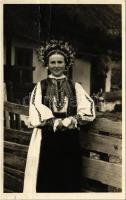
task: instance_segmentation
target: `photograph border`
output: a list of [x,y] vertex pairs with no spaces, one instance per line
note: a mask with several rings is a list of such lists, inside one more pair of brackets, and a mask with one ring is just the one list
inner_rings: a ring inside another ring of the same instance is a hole
[[[0,177],[0,189],[0,200],[7,199],[5,200],[16,199],[47,199],[97,199],[103,200],[109,199],[113,200],[115,199],[122,200],[120,199],[125,199],[126,191],[126,176],[125,171],[126,157],[125,159],[126,152],[125,148],[126,148],[125,144],[126,142],[125,132],[126,128],[125,123],[126,116],[125,109],[126,98],[125,89],[125,63],[125,11],[125,1],[123,0],[93,0],[95,1],[89,0],[90,1],[84,0],[72,0],[72,2],[68,3],[68,1],[64,0],[46,0],[46,1],[36,0],[30,1],[32,0],[6,0],[0,2],[0,26],[2,31],[0,31],[0,38],[1,36],[0,45],[1,51],[0,58],[0,62],[2,67],[3,65],[3,13],[3,6],[6,4],[121,4],[122,6],[122,107],[123,105],[122,114],[122,167],[122,192],[108,193],[67,193],[69,194],[62,193],[58,194],[58,193],[49,194],[45,193],[41,194],[35,193],[37,194],[29,193],[25,194],[21,193],[3,193],[3,182],[4,184],[3,175],[3,98],[4,94],[3,93],[3,88],[1,91],[2,99],[1,97],[0,104],[1,111],[0,122],[1,123],[0,130],[1,130],[0,135],[0,150],[1,154],[0,159],[0,168],[1,172]],[[0,78],[2,89],[3,87],[3,69],[1,66],[0,71]]]

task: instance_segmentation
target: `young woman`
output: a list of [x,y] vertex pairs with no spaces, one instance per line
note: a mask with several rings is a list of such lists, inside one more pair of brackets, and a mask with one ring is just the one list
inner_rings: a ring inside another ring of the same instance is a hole
[[95,117],[94,105],[93,101],[79,83],[74,83],[68,79],[64,72],[69,68],[67,67],[72,67],[74,60],[74,52],[72,48],[68,43],[64,43],[61,41],[52,40],[44,46],[41,46],[38,51],[38,55],[41,62],[42,62],[47,66],[50,73],[46,79],[37,83],[32,93],[30,102],[29,117],[30,122],[34,129],[31,139],[27,159],[24,183],[24,192],[80,192],[81,163],[81,157],[79,137],[79,124],[83,122],[93,121]]

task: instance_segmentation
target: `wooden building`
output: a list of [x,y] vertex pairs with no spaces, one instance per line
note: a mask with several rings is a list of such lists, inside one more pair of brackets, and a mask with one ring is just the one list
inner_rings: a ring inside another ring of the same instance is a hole
[[77,51],[75,64],[70,72],[70,75],[74,81],[79,81],[89,94],[98,93],[101,87],[105,92],[109,92],[112,90],[121,90],[121,5],[64,5],[49,5],[44,4],[28,5],[18,5],[14,4],[10,5],[5,4],[4,9],[4,75],[7,86],[8,94],[8,100],[16,102],[18,101],[22,104],[26,103],[24,99],[27,99],[35,83],[47,77],[47,72],[44,66],[43,66],[38,62],[35,49],[39,46],[40,42],[54,38],[66,40],[71,42]]

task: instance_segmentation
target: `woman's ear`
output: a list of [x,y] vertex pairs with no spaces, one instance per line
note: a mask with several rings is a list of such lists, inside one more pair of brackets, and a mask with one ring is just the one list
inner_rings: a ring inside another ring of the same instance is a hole
[[48,66],[47,67],[46,65],[47,75],[50,75],[51,73]]

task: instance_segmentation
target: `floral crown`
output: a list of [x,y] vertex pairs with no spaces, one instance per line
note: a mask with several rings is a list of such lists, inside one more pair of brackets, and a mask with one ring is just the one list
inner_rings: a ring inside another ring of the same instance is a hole
[[52,40],[48,42],[43,42],[41,46],[37,49],[36,50],[38,58],[39,61],[42,62],[46,67],[47,65],[49,56],[53,54],[58,53],[64,56],[65,58],[65,62],[66,60],[67,67],[72,67],[72,66],[74,63],[75,52],[71,45],[68,44],[68,42],[66,42],[59,40],[61,41],[56,40]]

